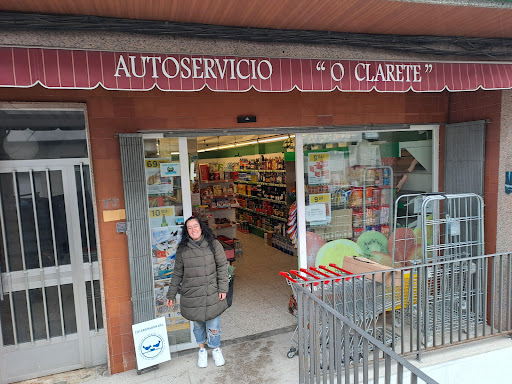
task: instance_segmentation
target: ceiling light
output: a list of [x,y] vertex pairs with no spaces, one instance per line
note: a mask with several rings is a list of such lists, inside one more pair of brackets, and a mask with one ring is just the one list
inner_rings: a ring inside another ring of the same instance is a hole
[[237,146],[243,146],[247,145],[258,144],[258,141],[256,140],[257,141],[245,142],[237,144]]
[[219,151],[221,149],[226,149],[235,147],[235,144],[228,144],[230,145],[226,145],[220,146],[218,147]]
[[278,137],[273,137],[264,139],[260,139],[259,141],[260,143],[269,142],[284,140],[288,139],[288,136],[276,136]]

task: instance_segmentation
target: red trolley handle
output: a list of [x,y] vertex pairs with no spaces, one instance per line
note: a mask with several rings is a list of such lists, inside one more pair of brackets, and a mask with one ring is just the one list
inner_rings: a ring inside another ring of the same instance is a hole
[[[298,270],[290,270],[290,274],[294,275],[298,277],[306,282],[309,282],[309,280],[301,275]],[[315,286],[316,286],[320,283],[316,282],[312,284]]]
[[[310,272],[306,269],[304,268],[300,268],[300,271],[306,274],[307,275],[312,277],[317,280],[319,280],[321,279]],[[327,284],[330,282],[327,281],[323,283]]]
[[279,274],[289,280],[294,283],[298,283],[296,282],[298,281],[290,277],[288,273],[286,272],[280,271]]
[[[311,271],[312,270],[319,274],[328,278],[332,278],[331,274],[332,275],[340,277],[342,277],[343,276],[330,270],[324,266],[322,265],[321,265],[318,267],[330,273],[331,275],[325,273],[321,271],[314,267],[311,267]],[[333,281],[338,282],[342,279],[336,279]]]

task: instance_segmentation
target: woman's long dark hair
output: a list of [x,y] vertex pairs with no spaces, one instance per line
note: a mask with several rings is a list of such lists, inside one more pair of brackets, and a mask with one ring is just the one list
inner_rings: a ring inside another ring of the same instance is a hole
[[196,220],[199,223],[204,240],[206,240],[210,249],[215,254],[213,241],[215,237],[211,229],[203,222],[199,218],[192,216],[186,220],[182,229],[181,241],[178,246],[178,251],[182,250],[188,243],[191,239],[188,233],[187,227],[187,223],[192,220]]

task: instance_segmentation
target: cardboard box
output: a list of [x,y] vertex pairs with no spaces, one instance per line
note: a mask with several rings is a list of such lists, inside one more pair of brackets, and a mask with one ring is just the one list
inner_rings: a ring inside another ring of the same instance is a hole
[[[392,269],[391,267],[377,263],[369,259],[362,257],[350,257],[346,256],[343,260],[342,268],[354,274],[370,272],[374,272],[387,270]],[[385,285],[391,285],[392,281],[392,276],[391,272],[384,273]],[[395,287],[401,285],[401,273],[395,273],[394,279]],[[375,280],[380,283],[382,283],[382,273],[376,273],[375,276]],[[366,276],[369,278],[372,276]]]

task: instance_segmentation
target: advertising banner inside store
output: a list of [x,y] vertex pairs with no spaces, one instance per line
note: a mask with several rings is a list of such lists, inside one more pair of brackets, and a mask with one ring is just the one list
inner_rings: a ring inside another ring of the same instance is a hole
[[108,90],[150,90],[156,87],[163,91],[198,91],[206,87],[214,91],[243,92],[253,88],[263,92],[286,92],[296,89],[303,91],[332,91],[336,89],[349,92],[368,92],[374,90],[381,92],[440,92],[446,89],[452,91],[507,89],[512,88],[512,63],[418,62],[373,61],[241,57],[113,52],[33,48],[0,47],[0,87],[29,87],[40,84],[47,88],[68,89],[92,89],[101,86]]

